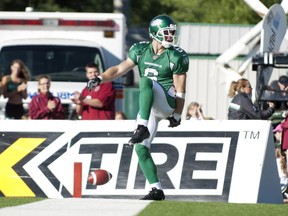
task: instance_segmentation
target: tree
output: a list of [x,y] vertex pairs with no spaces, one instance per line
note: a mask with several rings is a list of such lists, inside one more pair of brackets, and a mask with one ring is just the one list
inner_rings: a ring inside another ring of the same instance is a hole
[[[154,16],[161,14],[166,14],[171,16],[178,22],[208,23],[231,24],[257,24],[262,19],[242,0],[180,0],[122,0],[123,4],[129,5],[129,7],[124,7],[123,14],[129,14],[128,20],[128,25],[135,26],[142,26],[146,27]],[[30,6],[34,8],[35,11],[59,11],[82,12],[113,12],[114,10],[113,0],[83,0],[79,1],[63,0],[28,0],[25,2],[18,0],[2,0],[0,3],[0,10],[5,11],[24,11],[26,6]],[[261,0],[268,7],[272,6],[275,2],[275,0]]]
[[[132,0],[131,3],[131,11],[133,11],[133,14],[131,14],[131,25],[147,25],[151,19],[155,16],[159,14],[164,13],[173,17],[176,21],[181,22],[206,23],[233,24],[254,24],[258,23],[262,19],[242,0],[192,0],[189,1],[185,0],[148,0],[144,1],[140,0]],[[276,2],[273,0],[263,0],[262,2],[268,7],[272,6]]]
[[56,11],[71,12],[113,12],[113,0],[83,0],[79,1],[63,0],[29,0],[25,2],[24,1],[16,0],[2,0],[0,3],[0,10],[3,11],[24,11],[27,6],[33,7],[35,12],[36,11],[48,11],[52,12]]

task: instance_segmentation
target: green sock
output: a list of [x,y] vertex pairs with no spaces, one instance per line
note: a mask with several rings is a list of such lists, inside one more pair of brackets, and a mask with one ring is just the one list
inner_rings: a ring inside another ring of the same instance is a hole
[[136,145],[135,146],[135,150],[138,156],[139,162],[139,164],[145,176],[149,183],[150,184],[154,183],[159,182],[159,180],[157,174],[157,169],[155,164],[152,158],[150,151],[147,147],[143,145],[138,144]]
[[152,88],[153,88],[153,84],[152,80],[146,77],[142,77],[139,82],[139,91],[140,89],[139,98],[139,103],[140,115],[142,119],[147,120],[149,119],[150,114],[154,99],[154,96]]

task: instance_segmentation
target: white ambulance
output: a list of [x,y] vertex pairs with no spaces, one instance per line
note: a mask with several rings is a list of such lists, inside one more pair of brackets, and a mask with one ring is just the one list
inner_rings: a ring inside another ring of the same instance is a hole
[[[21,59],[28,67],[30,71],[31,79],[28,84],[28,97],[24,102],[26,108],[27,108],[32,96],[37,93],[37,86],[36,77],[40,74],[47,74],[52,78],[51,91],[54,95],[59,97],[64,105],[67,109],[67,119],[73,119],[74,114],[74,104],[70,101],[74,91],[80,91],[86,86],[85,65],[89,62],[96,62],[100,67],[101,73],[110,66],[117,64],[124,59],[125,53],[126,20],[124,15],[119,13],[79,13],[57,12],[0,12],[0,71],[1,77],[10,73],[10,64],[15,59]],[[123,87],[121,78],[114,83],[117,94],[117,98],[116,105],[118,110],[122,110],[123,96]],[[6,100],[1,95],[0,102],[1,118],[3,118]]]

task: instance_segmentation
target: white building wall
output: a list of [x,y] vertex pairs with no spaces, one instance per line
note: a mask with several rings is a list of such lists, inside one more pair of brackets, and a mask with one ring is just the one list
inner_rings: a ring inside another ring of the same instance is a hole
[[[184,23],[180,23],[180,47],[184,48],[187,53],[192,54],[210,54],[210,55],[222,53],[227,49],[246,33],[254,26],[232,25],[220,25],[204,24]],[[242,54],[246,54],[248,50],[246,48]]]

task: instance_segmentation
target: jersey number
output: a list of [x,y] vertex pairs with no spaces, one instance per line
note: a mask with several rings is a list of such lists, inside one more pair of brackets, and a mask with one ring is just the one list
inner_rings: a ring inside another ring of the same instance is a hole
[[158,77],[159,74],[157,70],[153,68],[146,68],[145,71],[144,77],[145,76],[155,81],[157,81]]

